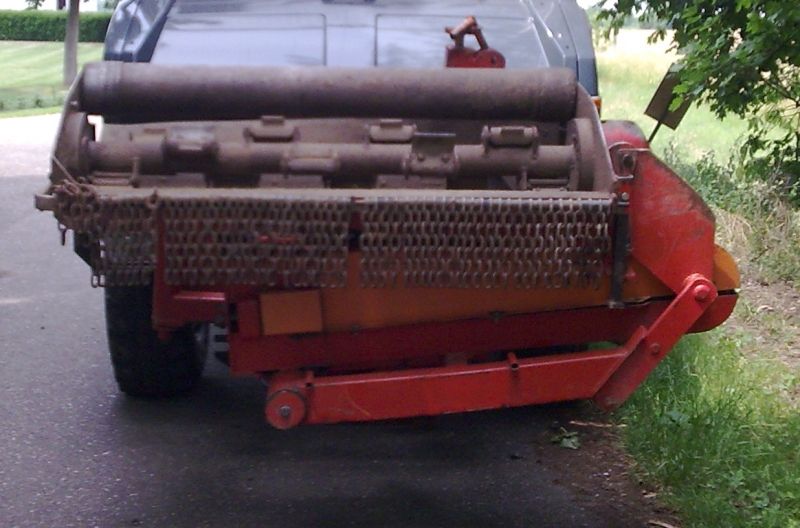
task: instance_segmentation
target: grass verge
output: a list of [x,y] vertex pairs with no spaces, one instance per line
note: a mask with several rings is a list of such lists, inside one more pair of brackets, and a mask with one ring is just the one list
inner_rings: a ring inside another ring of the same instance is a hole
[[[787,316],[791,300],[768,299],[771,291],[759,283],[782,281],[800,287],[800,211],[789,206],[770,176],[740,162],[736,148],[748,126],[740,119],[717,120],[707,108],[693,106],[677,131],[662,129],[652,146],[658,155],[700,193],[717,214],[717,241],[732,252],[748,283],[766,291],[751,292],[745,289],[731,324],[709,334],[686,337],[615,416],[624,426],[622,436],[643,477],[661,490],[662,500],[677,510],[688,527],[800,527],[800,372],[796,367],[797,337],[800,333],[796,317]],[[605,119],[632,119],[648,133],[655,123],[641,114],[664,73],[676,57],[664,44],[648,45],[645,38],[651,31],[623,31],[616,43],[604,45],[597,56]],[[770,314],[767,301],[781,312]]]
[[[66,91],[62,84],[63,43],[52,42],[0,41],[0,64],[3,64],[3,74],[0,78],[0,116],[7,112],[36,108],[57,107],[61,105]],[[79,43],[78,58],[80,66],[86,62],[101,59],[102,44],[88,43]]]
[[18,110],[4,111],[0,112],[0,119],[16,117],[25,117],[48,114],[60,113],[64,107],[61,106],[50,106],[46,107],[29,108]]
[[797,377],[787,373],[778,360],[769,356],[758,359],[744,356],[740,351],[746,337],[718,331],[710,334],[685,338],[616,415],[625,425],[623,439],[644,475],[665,490],[662,499],[679,511],[689,527],[800,527],[800,453],[797,448],[800,437],[800,415],[785,397],[785,392],[797,383]]
[[[735,314],[726,327],[707,335],[686,338],[618,414],[625,425],[624,441],[646,476],[664,487],[667,502],[677,509],[689,527],[800,527],[800,397],[800,372],[797,368],[797,338],[800,332],[791,284],[800,284],[800,211],[789,206],[772,186],[733,156],[724,166],[709,152],[693,163],[668,146],[664,160],[688,181],[715,210],[717,217],[717,241],[733,252],[747,282]],[[768,282],[783,289],[768,290]]]

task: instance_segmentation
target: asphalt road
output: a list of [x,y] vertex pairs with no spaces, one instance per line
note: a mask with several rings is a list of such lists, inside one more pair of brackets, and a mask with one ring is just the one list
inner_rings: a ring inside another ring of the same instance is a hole
[[[210,361],[203,385],[194,394],[175,401],[135,401],[116,391],[106,352],[101,290],[90,288],[88,268],[67,247],[62,249],[52,216],[34,211],[31,195],[45,185],[46,150],[55,119],[0,121],[0,404],[0,526],[135,526],[178,527],[212,526],[307,527],[378,526],[486,527],[643,526],[641,512],[609,503],[619,491],[574,485],[562,470],[563,450],[548,443],[552,422],[575,414],[575,406],[521,409],[370,424],[301,427],[284,433],[270,428],[262,421],[263,388],[255,380],[230,378],[224,367]],[[601,472],[609,462],[589,446],[568,454],[573,474]]]

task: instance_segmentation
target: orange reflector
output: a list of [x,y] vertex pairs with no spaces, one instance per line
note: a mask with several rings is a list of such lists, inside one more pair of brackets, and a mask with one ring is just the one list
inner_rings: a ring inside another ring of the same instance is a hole
[[592,101],[594,104],[598,112],[598,116],[602,116],[602,98],[598,96],[592,96]]

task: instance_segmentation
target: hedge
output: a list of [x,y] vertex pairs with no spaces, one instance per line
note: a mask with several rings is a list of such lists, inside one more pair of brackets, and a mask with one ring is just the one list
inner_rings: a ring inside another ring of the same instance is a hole
[[[65,35],[67,15],[67,11],[48,11],[28,10],[20,11],[0,10],[0,40],[41,41],[64,41]],[[79,41],[84,42],[103,42],[111,17],[111,12],[81,13],[79,28]]]

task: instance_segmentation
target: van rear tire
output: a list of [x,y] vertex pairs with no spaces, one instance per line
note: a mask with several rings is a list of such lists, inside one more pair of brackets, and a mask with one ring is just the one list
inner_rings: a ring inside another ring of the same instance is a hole
[[165,341],[160,340],[152,325],[152,286],[105,287],[105,306],[107,335],[112,366],[119,389],[126,394],[134,397],[157,398],[174,396],[191,391],[201,379],[207,353],[207,325],[188,325],[177,330]]

